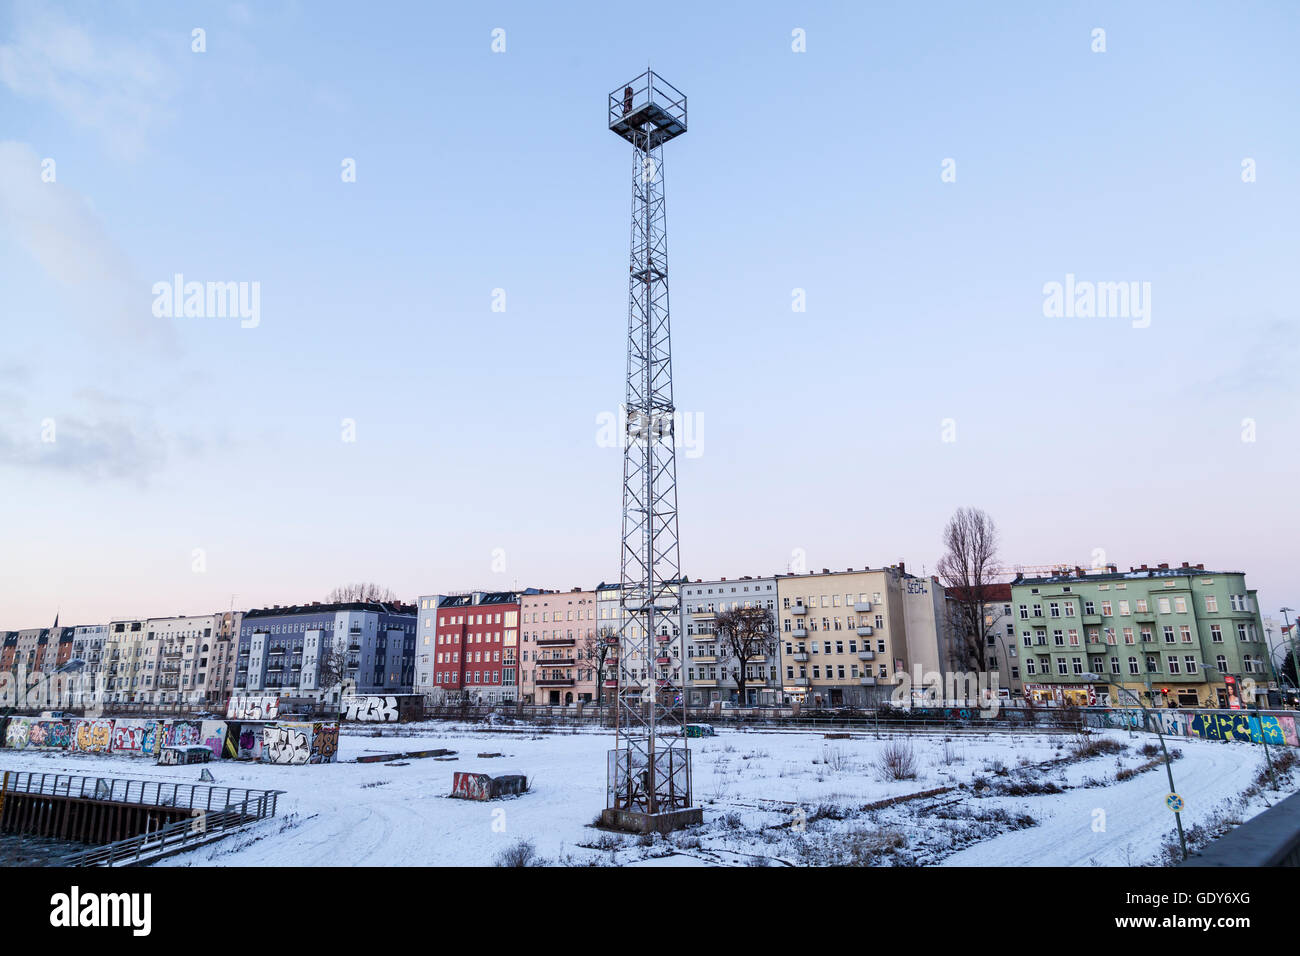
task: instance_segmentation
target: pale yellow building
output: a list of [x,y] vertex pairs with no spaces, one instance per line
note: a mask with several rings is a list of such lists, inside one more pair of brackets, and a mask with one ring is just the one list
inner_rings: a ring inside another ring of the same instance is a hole
[[777,576],[777,614],[780,649],[780,685],[785,699],[811,707],[867,706],[889,698],[895,686],[910,667],[904,609],[904,590],[907,580],[914,580],[901,565],[895,567]]

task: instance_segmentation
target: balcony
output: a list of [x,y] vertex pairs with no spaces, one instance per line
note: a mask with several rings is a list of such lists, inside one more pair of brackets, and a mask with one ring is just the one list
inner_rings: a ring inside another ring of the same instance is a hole
[[799,651],[792,654],[793,659],[795,662],[804,663],[808,662],[809,656],[807,652]]
[[717,658],[715,654],[702,654],[688,659],[692,662],[706,664],[716,664]]
[[[535,685],[539,687],[571,687],[575,686],[575,681],[571,678],[540,678],[535,680]],[[609,681],[605,682],[609,687]]]
[[874,633],[874,628],[868,624],[860,627],[856,628],[856,633],[860,636],[872,636]]
[[672,659],[669,655],[663,654],[656,657],[655,661],[658,666],[665,667],[671,665]]
[[1104,622],[1102,616],[1097,614],[1084,614],[1082,617],[1083,624],[1086,626],[1095,625],[1100,625]]
[[541,658],[535,661],[535,664],[540,667],[550,667],[573,666],[576,662],[573,657],[566,657],[564,658]]
[[793,678],[785,678],[784,683],[787,686],[806,688],[810,686],[810,680],[806,677],[797,677]]
[[804,615],[808,612],[808,608],[806,606],[797,604],[787,609],[790,614],[795,615]]
[[875,656],[874,652],[870,650],[863,650],[858,652],[858,659],[864,661],[869,661],[874,660]]
[[697,679],[689,682],[690,686],[702,688],[714,688],[718,686],[718,680],[709,678],[711,679]]
[[872,603],[868,601],[866,602],[858,602],[853,605],[854,611],[858,613],[864,613],[872,611]]
[[799,627],[801,628],[794,628],[791,633],[794,638],[806,638],[808,635],[808,630],[805,628]]
[[552,637],[538,640],[537,643],[540,646],[552,646],[575,645],[575,638],[560,638]]

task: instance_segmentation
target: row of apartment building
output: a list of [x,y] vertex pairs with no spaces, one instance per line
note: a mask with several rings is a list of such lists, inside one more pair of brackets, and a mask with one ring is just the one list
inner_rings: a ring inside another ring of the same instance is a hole
[[[863,706],[889,697],[901,674],[918,664],[930,673],[947,667],[948,632],[943,590],[934,579],[911,575],[901,566],[711,580],[684,578],[672,586],[676,607],[666,615],[655,643],[655,659],[620,662],[618,637],[626,621],[617,583],[562,591],[479,592],[420,596],[414,692],[438,698],[559,704],[598,701],[617,686],[620,672],[647,689],[652,678],[661,677],[682,690],[689,706],[705,706],[719,700],[752,705],[804,702],[817,706]],[[762,608],[770,610],[776,631],[766,652],[738,662],[713,627],[717,614],[736,608]]]
[[[672,587],[676,605],[661,622],[654,659],[619,662],[619,635],[626,619],[617,583],[562,591],[535,589],[421,595],[416,604],[361,602],[295,605],[187,616],[120,620],[94,625],[0,631],[0,670],[52,673],[71,668],[97,677],[107,702],[219,707],[234,693],[310,697],[337,703],[343,680],[357,693],[421,693],[434,700],[509,701],[560,705],[603,700],[616,688],[620,672],[647,689],[655,678],[667,679],[694,708],[721,701],[747,705],[802,703],[817,707],[865,706],[896,696],[900,683],[971,670],[956,633],[956,597],[931,577],[910,575],[901,563],[887,567],[709,580],[683,578]],[[984,587],[985,679],[1006,697],[1045,703],[1102,704],[1120,700],[1119,687],[1150,695],[1155,703],[1231,707],[1242,681],[1277,687],[1273,659],[1256,600],[1242,572],[1217,572],[1184,563],[1181,567],[1074,569]],[[738,607],[770,610],[776,632],[765,651],[738,662],[713,627],[717,615]]]

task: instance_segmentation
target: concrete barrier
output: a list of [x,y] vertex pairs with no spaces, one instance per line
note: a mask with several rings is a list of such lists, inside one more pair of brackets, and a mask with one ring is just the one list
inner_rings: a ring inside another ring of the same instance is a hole
[[454,774],[453,785],[451,796],[455,798],[475,800],[490,800],[505,796],[521,794],[527,791],[527,780],[523,774],[505,774],[495,776],[479,772],[460,771]]

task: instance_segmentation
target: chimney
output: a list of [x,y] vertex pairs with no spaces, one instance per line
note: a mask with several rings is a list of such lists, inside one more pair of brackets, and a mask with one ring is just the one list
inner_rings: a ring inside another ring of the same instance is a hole
[[1183,569],[1189,568],[1189,563],[1185,561],[1181,565]]
[[901,574],[905,574],[906,572],[905,562],[901,561],[899,563],[899,570]]
[[1197,569],[1203,571],[1204,567],[1203,563],[1198,563],[1196,566]]
[[1085,572],[1083,568],[1076,566],[1074,570],[1076,577],[1081,578],[1085,576]]
[[1148,566],[1145,563],[1140,566],[1140,570],[1143,571],[1147,571],[1149,570]]
[[1108,564],[1106,567],[1107,571],[1111,573],[1117,573],[1117,565],[1113,564]]
[[728,579],[726,577],[722,577],[720,580],[723,582],[724,582]]
[[823,568],[822,571],[823,574],[828,574],[830,573],[828,568]]
[[1158,569],[1163,570],[1168,570],[1169,566],[1168,563],[1161,563],[1158,565]]
[[853,572],[854,569],[850,567],[850,568],[847,569],[848,572]]

